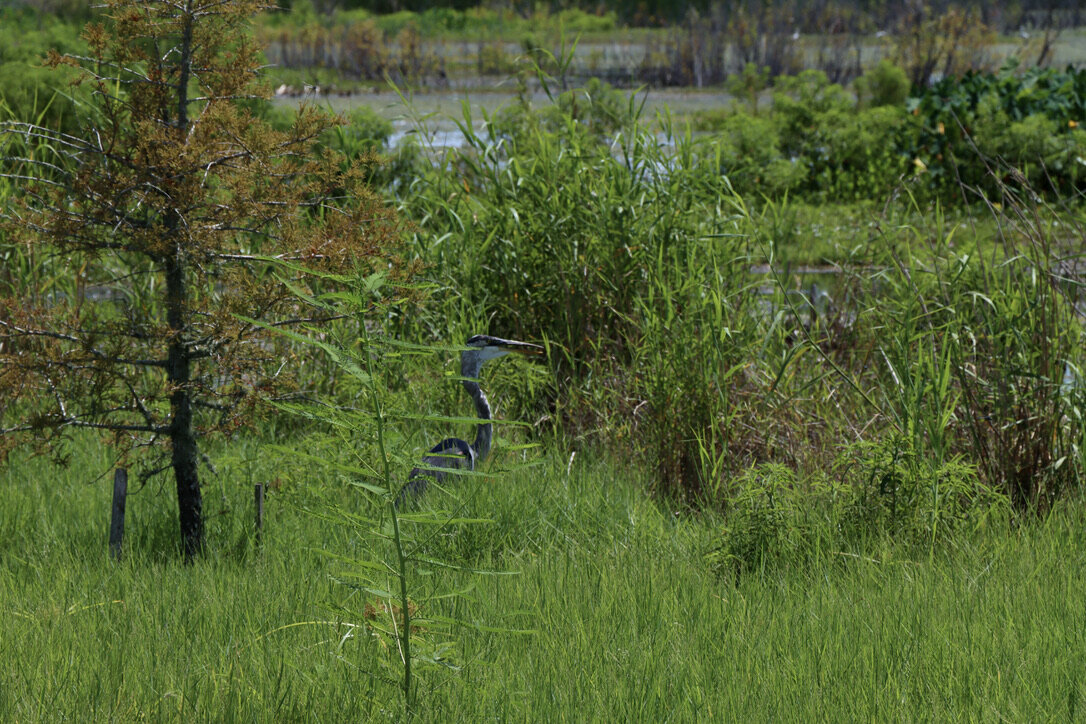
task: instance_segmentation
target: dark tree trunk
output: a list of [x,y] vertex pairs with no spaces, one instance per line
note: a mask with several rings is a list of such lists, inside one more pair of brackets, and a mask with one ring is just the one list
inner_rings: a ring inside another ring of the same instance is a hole
[[181,538],[185,559],[191,561],[201,548],[203,534],[202,501],[197,465],[198,450],[193,428],[191,391],[189,387],[191,361],[184,333],[186,328],[185,319],[186,294],[184,266],[179,249],[165,261],[165,272],[167,300],[167,321],[171,331],[171,338],[168,349],[167,376],[172,388],[170,436],[172,448],[172,465],[176,480]]
[[[184,251],[176,240],[176,232],[181,226],[179,218],[173,217],[168,220],[171,243],[177,244],[165,260],[166,293],[167,297],[166,312],[171,335],[168,351],[167,376],[172,388],[170,436],[172,449],[172,466],[176,480],[181,538],[185,559],[191,562],[202,546],[203,533],[202,500],[197,465],[198,449],[193,429],[190,350],[187,344],[187,296]],[[192,15],[187,13],[183,24],[179,79],[177,85],[177,107],[176,126],[180,137],[188,129],[188,83],[191,73]],[[186,12],[191,14],[192,0],[185,5]]]

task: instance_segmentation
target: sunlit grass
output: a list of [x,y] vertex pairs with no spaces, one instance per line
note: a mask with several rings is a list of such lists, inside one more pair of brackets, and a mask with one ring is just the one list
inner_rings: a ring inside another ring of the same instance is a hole
[[[468,514],[488,516],[493,524],[449,531],[440,545],[464,564],[517,575],[440,574],[447,588],[471,590],[444,614],[461,618],[452,659],[461,670],[426,670],[419,686],[419,714],[426,719],[473,721],[494,717],[521,720],[821,720],[1074,719],[1081,715],[1086,665],[1086,532],[1083,502],[1070,500],[1038,524],[963,532],[932,556],[914,556],[887,540],[862,554],[824,550],[804,567],[773,567],[736,577],[712,575],[704,557],[717,538],[721,521],[713,515],[679,515],[643,495],[643,481],[624,468],[586,454],[468,483],[462,490]],[[76,465],[66,471],[18,458],[3,473],[0,654],[6,662],[0,682],[0,709],[15,720],[99,719],[334,720],[398,717],[395,684],[371,677],[377,643],[364,632],[364,596],[332,581],[337,565],[315,552],[350,553],[355,541],[349,530],[306,512],[351,507],[353,494],[301,476],[281,479],[268,498],[263,547],[252,540],[251,482],[276,470],[258,441],[248,441],[217,452],[221,476],[209,485],[209,553],[191,567],[170,551],[176,534],[170,494],[151,484],[131,498],[124,561],[112,564],[106,553],[109,483],[87,481],[110,461],[89,442],[75,444]],[[359,613],[352,619],[330,613],[339,605]]]

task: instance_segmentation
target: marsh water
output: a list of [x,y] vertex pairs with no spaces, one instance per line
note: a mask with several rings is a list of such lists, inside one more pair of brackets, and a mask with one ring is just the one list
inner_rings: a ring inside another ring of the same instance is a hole
[[[357,107],[367,107],[392,123],[393,129],[388,144],[393,151],[410,136],[417,136],[423,147],[435,151],[458,147],[466,141],[457,123],[463,123],[465,106],[469,110],[474,131],[481,132],[486,117],[517,100],[516,88],[512,81],[482,86],[474,89],[437,90],[418,92],[402,95],[390,89],[340,96],[279,97],[274,100],[275,104],[294,105],[307,100],[338,113],[348,113]],[[645,89],[640,91],[625,91],[634,94],[637,104],[644,102],[642,112],[643,118],[652,119],[659,113],[670,113],[677,117],[694,111],[730,107],[734,100],[732,96],[718,89],[701,90],[691,89]],[[531,93],[532,107],[545,107],[550,101],[542,89]]]

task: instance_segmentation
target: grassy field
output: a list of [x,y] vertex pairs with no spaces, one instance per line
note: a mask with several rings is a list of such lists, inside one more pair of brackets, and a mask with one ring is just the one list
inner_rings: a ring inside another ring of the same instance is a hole
[[[578,455],[568,467],[556,451],[539,467],[480,480],[463,490],[467,513],[493,522],[446,535],[447,552],[467,565],[516,575],[435,574],[434,589],[471,589],[443,612],[464,622],[448,631],[450,664],[421,671],[417,712],[422,720],[660,721],[731,720],[1074,720],[1081,717],[1086,689],[1085,507],[1077,499],[1063,505],[1046,520],[1009,531],[1002,522],[964,533],[935,555],[916,555],[888,541],[861,555],[827,549],[805,565],[754,571],[738,578],[711,574],[704,560],[722,523],[711,514],[679,515],[645,496],[639,476],[602,459]],[[188,567],[171,551],[175,525],[167,496],[158,494],[153,483],[130,498],[125,560],[113,564],[105,553],[109,484],[90,480],[110,463],[88,440],[74,445],[76,465],[63,471],[41,461],[20,461],[3,472],[0,654],[7,662],[0,683],[0,709],[13,721],[100,720],[334,721],[399,719],[403,711],[396,686],[372,675],[388,652],[364,629],[367,598],[336,581],[344,566],[317,551],[348,556],[358,540],[351,530],[313,514],[357,505],[357,494],[320,480],[291,477],[270,493],[264,541],[259,547],[251,536],[251,483],[282,465],[253,439],[217,452],[224,463],[209,491],[211,555]]]
[[[904,70],[884,67],[885,104],[811,74],[781,78],[771,106],[717,113],[718,95],[652,91],[648,104],[594,80],[574,89],[537,67],[546,102],[523,78],[450,111],[441,95],[379,114],[337,97],[349,120],[306,149],[377,189],[402,222],[357,274],[310,276],[290,286],[291,315],[281,349],[262,337],[247,350],[278,350],[252,375],[223,378],[231,361],[201,335],[190,337],[194,376],[211,401],[196,413],[201,430],[239,409],[239,432],[200,440],[205,546],[181,552],[172,474],[140,481],[177,427],[133,427],[128,520],[122,560],[107,555],[111,471],[123,454],[73,427],[168,407],[144,394],[180,390],[159,372],[175,322],[163,317],[161,260],[78,252],[11,215],[0,230],[0,455],[0,595],[0,721],[113,720],[322,721],[1083,720],[1086,661],[1086,357],[1083,163],[1086,135],[1064,89],[1086,79],[1075,71],[968,77],[909,101]],[[490,364],[481,375],[498,423],[494,452],[480,470],[397,509],[397,488],[433,442],[451,433],[471,438],[458,346],[480,332],[539,344],[545,355]],[[0,207],[39,203],[24,169],[63,189],[77,166],[47,141],[17,123],[3,128],[4,157],[23,160],[0,172]],[[261,211],[235,259],[266,280],[294,264],[265,265]],[[194,287],[209,311],[229,311],[236,277],[228,274]],[[244,117],[258,135],[294,122],[283,100]],[[94,346],[98,333],[148,341],[148,355],[112,357]],[[246,199],[207,165],[199,175],[221,210]],[[326,239],[340,200],[291,218]],[[61,314],[17,322],[34,305],[89,319],[58,335]],[[253,484],[269,485],[262,536],[254,531]],[[80,377],[103,364],[137,365],[133,378]],[[155,220],[159,240],[175,237],[174,203]],[[59,108],[34,110],[40,124],[73,121]],[[60,378],[82,409],[74,413],[53,390]],[[957,133],[949,98],[977,131]],[[134,196],[124,215],[143,218],[144,201]],[[297,375],[281,391],[263,381]]]

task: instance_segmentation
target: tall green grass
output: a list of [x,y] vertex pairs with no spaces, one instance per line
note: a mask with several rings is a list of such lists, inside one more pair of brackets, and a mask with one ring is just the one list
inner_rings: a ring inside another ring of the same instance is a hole
[[[418,694],[418,716],[465,722],[494,717],[553,720],[854,719],[1075,719],[1081,716],[1086,658],[1083,501],[1060,503],[1044,521],[959,533],[933,556],[915,555],[886,536],[863,555],[831,548],[800,565],[765,566],[740,577],[712,575],[701,558],[716,539],[717,517],[679,515],[644,494],[642,473],[581,453],[493,481],[477,477],[464,482],[465,514],[489,517],[493,524],[450,531],[439,539],[446,553],[469,564],[519,572],[494,579],[436,569],[434,585],[465,591],[443,613],[466,622],[455,629],[457,670],[423,678]],[[175,538],[167,499],[148,488],[129,499],[129,533],[122,562],[109,561],[106,543],[109,486],[89,484],[87,471],[107,470],[110,462],[90,439],[73,443],[81,467],[59,472],[42,460],[22,461],[0,474],[6,500],[0,515],[4,536],[0,588],[1,707],[13,719],[305,720],[398,718],[403,712],[394,683],[370,676],[375,659],[389,654],[365,629],[366,619],[335,613],[362,604],[359,594],[333,581],[338,565],[315,550],[358,551],[363,542],[350,530],[311,513],[335,505],[350,511],[361,502],[356,493],[268,455],[266,442],[258,437],[218,450],[217,496],[210,496],[209,555],[189,567],[165,551]],[[268,496],[262,546],[257,548],[250,528],[252,479],[279,480]],[[305,436],[276,441],[303,451],[312,447]],[[524,633],[491,633],[491,625]]]
[[415,248],[424,273],[442,290],[396,332],[415,339],[484,327],[521,338],[546,338],[553,351],[554,386],[514,400],[520,418],[555,419],[561,435],[605,446],[654,471],[653,488],[674,499],[726,508],[745,470],[756,464],[781,463],[805,477],[830,468],[842,447],[861,440],[880,446],[896,435],[935,471],[948,464],[978,470],[978,484],[1007,496],[1018,510],[1043,510],[1085,472],[1082,388],[1083,342],[1081,251],[1074,246],[1077,211],[1044,203],[1014,171],[978,154],[973,163],[990,167],[991,183],[1002,191],[998,204],[979,189],[962,187],[981,223],[951,223],[939,207],[913,198],[868,211],[868,235],[853,239],[813,285],[778,262],[778,248],[804,242],[796,238],[787,201],[751,200],[737,194],[721,170],[728,139],[694,136],[664,116],[647,125],[636,100],[597,85],[564,91],[539,71],[552,101],[537,109],[526,98],[484,119],[480,133],[466,108],[459,125],[467,141],[401,191],[401,209],[416,221]]

